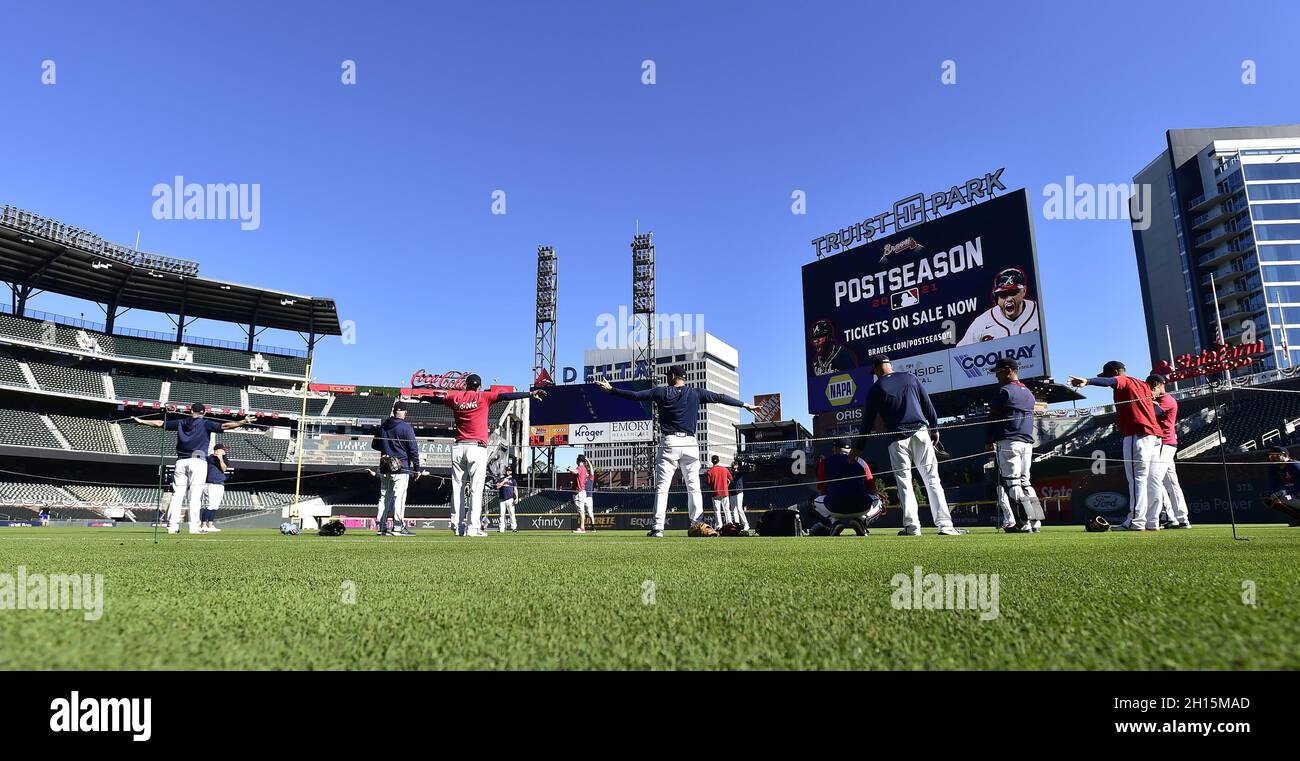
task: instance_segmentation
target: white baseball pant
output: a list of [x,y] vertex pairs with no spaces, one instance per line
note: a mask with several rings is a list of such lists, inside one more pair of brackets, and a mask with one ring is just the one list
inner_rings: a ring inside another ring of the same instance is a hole
[[1134,529],[1159,528],[1160,494],[1162,487],[1158,470],[1159,450],[1161,443],[1159,437],[1152,435],[1128,435],[1123,439],[1123,456],[1129,487],[1129,502],[1130,508],[1128,521]]
[[742,524],[742,527],[746,530],[750,529],[746,514],[743,508],[743,492],[739,492],[731,496],[733,518],[738,522]]
[[504,499],[499,501],[500,513],[500,520],[499,531],[503,533],[507,530],[507,522],[511,529],[517,528],[517,521],[515,513],[515,499]]
[[1162,468],[1162,506],[1169,514],[1171,520],[1177,523],[1185,523],[1190,525],[1187,504],[1177,476],[1176,461],[1177,446],[1161,443],[1159,456]]
[[451,517],[452,527],[459,532],[464,517],[466,529],[481,530],[482,504],[488,454],[487,448],[473,442],[466,443],[458,442],[453,446],[452,457],[452,508]]
[[699,478],[700,464],[699,444],[695,436],[671,434],[662,437],[656,466],[656,509],[654,529],[660,531],[665,528],[669,492],[673,476],[680,467],[688,499],[688,516],[691,524],[700,520],[703,513],[702,489]]
[[[225,488],[224,483],[218,484],[209,483],[205,485],[206,509],[215,513],[220,507],[224,497]],[[211,520],[215,521],[215,515],[213,515]]]
[[[1014,517],[1011,507],[1011,499],[1018,499],[1020,495],[1014,492],[1022,490],[1033,496],[1037,496],[1031,484],[1030,469],[1032,461],[1033,444],[1026,442],[1002,440],[995,443],[995,453],[999,476],[998,486],[996,492],[997,502],[1001,510],[1004,524],[1014,522]],[[1038,528],[1042,521],[1029,521],[1031,527]],[[1009,494],[1007,490],[1008,484],[1013,491]]]
[[376,522],[378,530],[384,530],[387,517],[392,517],[392,529],[396,530],[405,527],[404,516],[410,476],[408,472],[387,475],[381,475],[381,498]]
[[714,514],[715,526],[720,527],[726,523],[732,523],[733,521],[728,497],[712,497],[712,503]]
[[175,467],[173,481],[173,494],[170,500],[168,514],[169,530],[179,530],[182,506],[187,500],[188,510],[188,527],[190,533],[201,533],[200,511],[207,478],[208,466],[206,458],[199,457],[178,458]]
[[923,427],[906,438],[890,442],[887,448],[895,476],[899,498],[903,510],[904,528],[909,531],[920,531],[919,507],[913,491],[911,476],[912,467],[916,468],[926,492],[936,528],[943,529],[952,528],[953,524],[939,475],[938,464],[928,429]]

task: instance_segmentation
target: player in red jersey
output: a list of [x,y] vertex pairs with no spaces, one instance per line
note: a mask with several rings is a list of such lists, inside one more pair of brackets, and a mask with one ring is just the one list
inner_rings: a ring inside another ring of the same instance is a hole
[[1117,530],[1159,530],[1162,485],[1159,477],[1158,460],[1162,438],[1161,428],[1156,418],[1151,388],[1146,382],[1126,375],[1125,365],[1117,360],[1106,363],[1099,376],[1087,379],[1071,376],[1068,382],[1078,389],[1086,385],[1105,386],[1113,389],[1117,423],[1123,439],[1123,457],[1129,485],[1129,517],[1122,523],[1113,527]]
[[[539,400],[546,397],[545,391],[498,392],[481,390],[481,377],[471,373],[465,379],[465,390],[449,391],[434,397],[454,412],[456,432],[452,455],[452,531],[458,535],[477,537],[488,536],[481,528],[482,503],[488,456],[488,415],[491,405],[496,402],[532,397]],[[465,514],[464,501],[469,505],[467,520],[462,530],[462,518]]]

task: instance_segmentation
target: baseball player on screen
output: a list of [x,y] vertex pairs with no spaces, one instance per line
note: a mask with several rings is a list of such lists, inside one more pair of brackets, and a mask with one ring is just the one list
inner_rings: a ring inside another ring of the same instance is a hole
[[828,375],[849,370],[858,367],[857,357],[851,349],[839,343],[834,334],[834,328],[829,320],[821,319],[814,323],[810,337],[810,342],[815,354],[813,362],[813,375]]
[[1000,271],[994,280],[993,287],[994,306],[975,318],[957,345],[965,345],[1039,331],[1039,311],[1035,301],[1027,299],[1027,278],[1025,272],[1018,268],[1010,267]]

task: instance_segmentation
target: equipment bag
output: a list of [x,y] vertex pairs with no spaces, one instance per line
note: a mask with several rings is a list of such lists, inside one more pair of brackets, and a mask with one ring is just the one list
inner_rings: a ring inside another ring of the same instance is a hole
[[786,509],[773,509],[765,512],[758,524],[756,529],[759,536],[798,536],[803,535],[799,517],[797,511]]

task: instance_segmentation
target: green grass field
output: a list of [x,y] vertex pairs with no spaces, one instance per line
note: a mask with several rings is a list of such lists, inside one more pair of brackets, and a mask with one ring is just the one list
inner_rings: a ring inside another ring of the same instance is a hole
[[[357,532],[338,538],[281,536],[273,530],[229,530],[213,537],[162,536],[155,546],[150,529],[0,529],[0,572],[104,574],[104,616],[88,622],[80,611],[0,609],[0,669],[40,669],[1289,669],[1300,667],[1300,529],[1260,525],[1240,530],[1251,542],[1234,542],[1226,526],[1157,534],[1086,534],[1080,527],[1050,528],[1040,535],[1002,535],[985,529],[964,537],[902,538],[885,529],[870,537],[689,539],[680,531],[658,541],[615,531],[585,536],[532,532],[473,539],[426,531],[414,538],[381,538]],[[981,621],[979,610],[903,610],[892,607],[894,574],[912,574],[916,564],[929,574],[998,574],[998,617]],[[1243,582],[1253,582],[1255,606],[1243,603]]]

